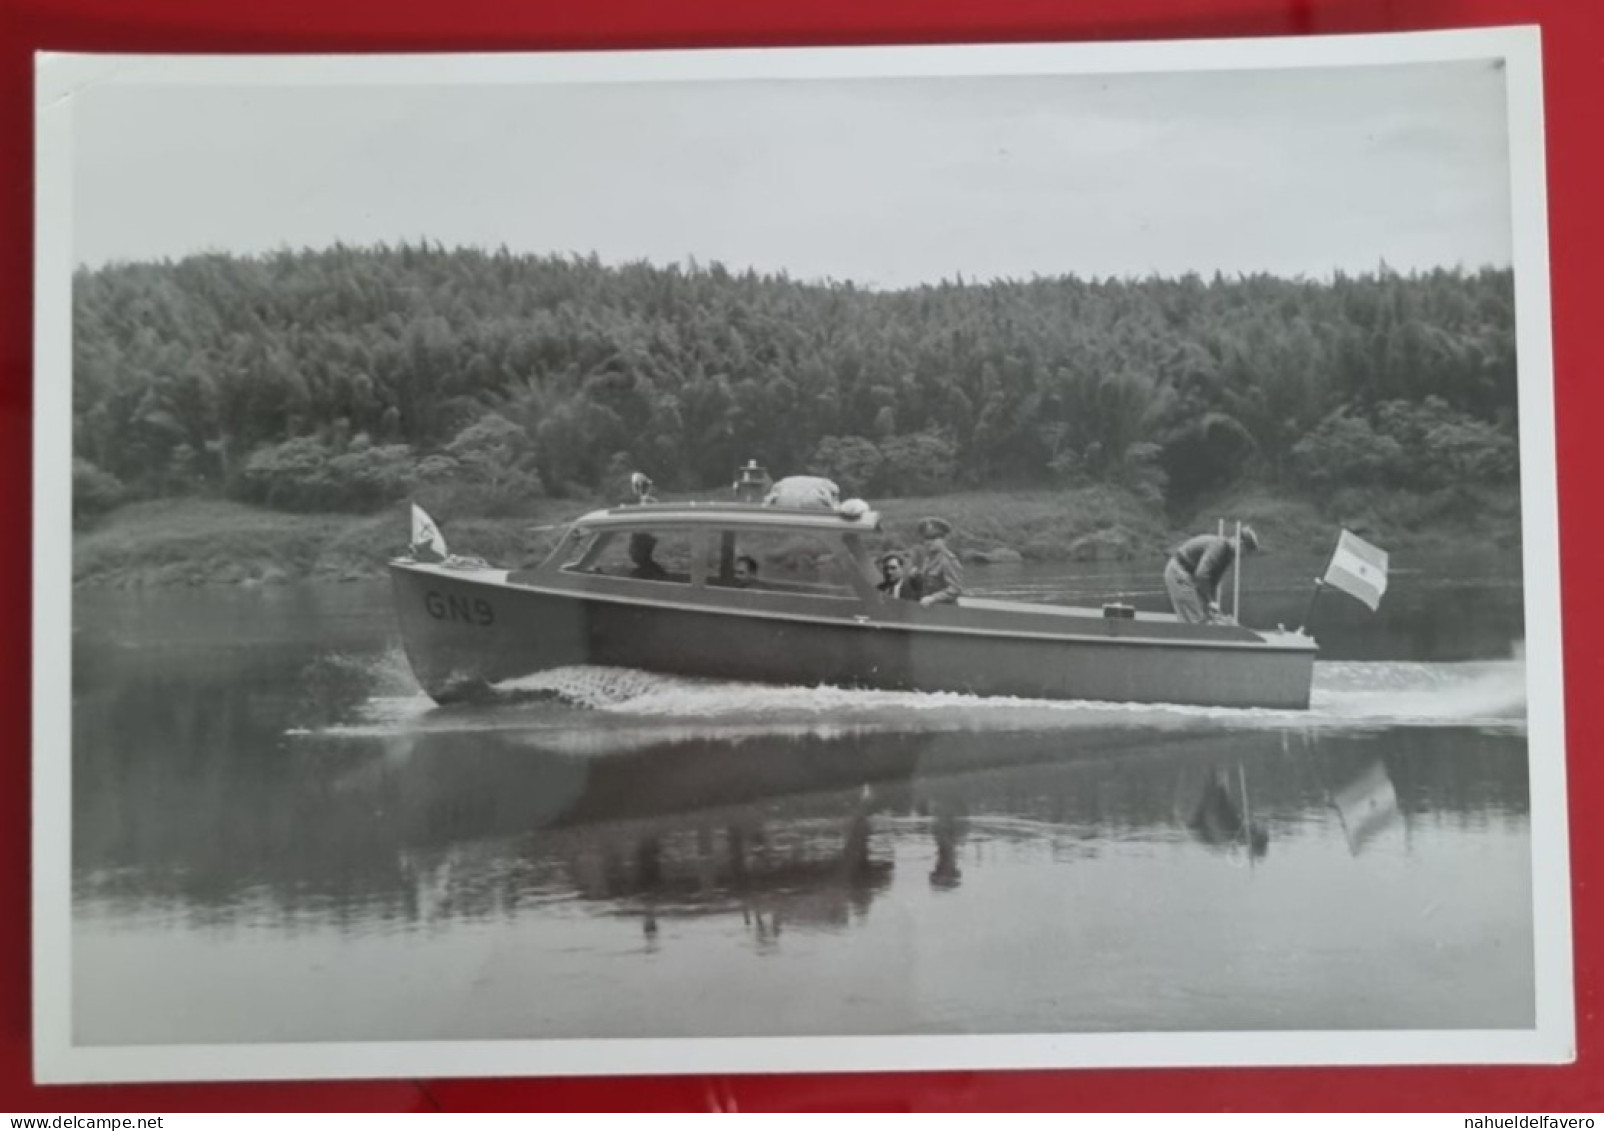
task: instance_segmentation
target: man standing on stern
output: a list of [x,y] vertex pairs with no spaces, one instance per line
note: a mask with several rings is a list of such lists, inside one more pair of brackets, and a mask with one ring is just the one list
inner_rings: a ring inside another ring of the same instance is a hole
[[[1217,535],[1203,534],[1187,540],[1169,558],[1164,571],[1164,581],[1177,618],[1186,623],[1214,623],[1222,620],[1218,597],[1219,585],[1237,559],[1232,539]],[[1240,537],[1244,552],[1251,553],[1259,550],[1259,541],[1252,527],[1242,527]]]

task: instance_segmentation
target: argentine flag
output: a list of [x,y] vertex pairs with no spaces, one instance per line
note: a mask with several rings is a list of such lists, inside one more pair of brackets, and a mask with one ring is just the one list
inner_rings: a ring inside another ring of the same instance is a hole
[[1377,610],[1387,587],[1388,554],[1344,529],[1323,580],[1328,585],[1346,592],[1366,605],[1373,611]]

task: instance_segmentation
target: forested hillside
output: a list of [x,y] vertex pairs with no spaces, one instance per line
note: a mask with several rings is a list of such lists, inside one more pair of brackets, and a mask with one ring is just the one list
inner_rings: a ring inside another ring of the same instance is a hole
[[1286,280],[1271,277],[953,282],[892,293],[707,267],[605,266],[595,261],[408,246],[237,257],[218,255],[79,271],[74,286],[74,485],[81,517],[136,498],[206,494],[301,511],[369,510],[419,491],[460,513],[520,513],[537,497],[612,492],[627,469],[646,470],[666,492],[728,486],[738,464],[755,455],[775,474],[818,471],[869,497],[974,489],[1114,484],[1180,514],[1214,493],[1257,483],[1328,505],[1346,494],[1400,490],[1463,497],[1516,483],[1516,376],[1512,281],[1509,270]]

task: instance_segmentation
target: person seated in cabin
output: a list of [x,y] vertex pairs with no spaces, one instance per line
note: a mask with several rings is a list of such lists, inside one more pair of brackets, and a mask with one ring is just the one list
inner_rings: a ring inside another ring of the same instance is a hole
[[734,587],[747,588],[753,587],[757,581],[758,571],[758,562],[749,555],[740,555],[734,559],[732,578]]
[[922,541],[921,556],[916,573],[920,606],[927,607],[938,604],[956,604],[963,593],[963,572],[957,556],[946,546],[945,538],[952,530],[951,524],[941,518],[927,517],[918,524],[917,532]]
[[670,575],[653,557],[658,538],[648,532],[635,532],[630,538],[628,551],[630,559],[633,564],[629,576],[637,579],[659,581],[669,579]]
[[[1236,550],[1232,539],[1217,535],[1203,534],[1189,539],[1172,553],[1165,566],[1163,579],[1176,616],[1184,623],[1219,623],[1230,619],[1222,617],[1218,596],[1220,583],[1236,561]],[[1244,526],[1241,530],[1241,542],[1244,553],[1257,552],[1261,545],[1253,528]]]
[[919,600],[918,578],[909,570],[906,556],[900,552],[894,551],[883,555],[878,562],[883,580],[876,587],[887,599],[906,600]]

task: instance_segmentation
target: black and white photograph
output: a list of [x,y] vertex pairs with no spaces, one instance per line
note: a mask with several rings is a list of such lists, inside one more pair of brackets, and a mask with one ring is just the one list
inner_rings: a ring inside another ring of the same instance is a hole
[[34,706],[35,1056],[40,1081],[1288,1064],[1569,1062],[1575,1056],[1539,37],[1517,28],[1411,35],[1172,43],[347,57],[39,57]]

